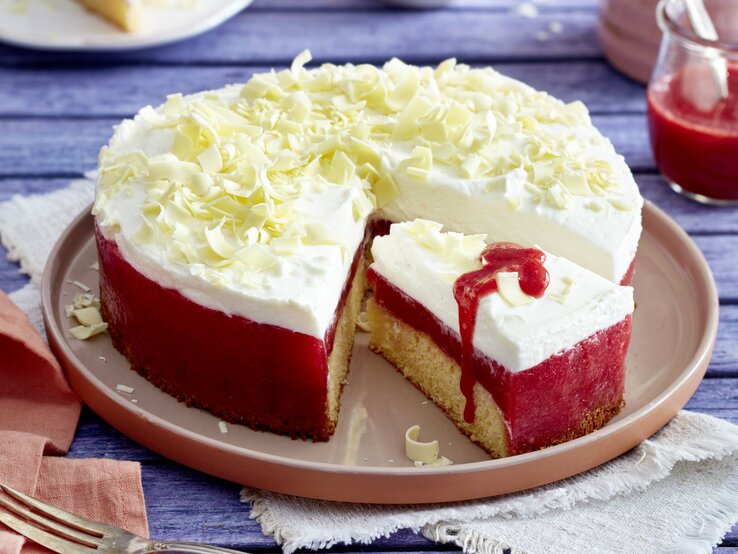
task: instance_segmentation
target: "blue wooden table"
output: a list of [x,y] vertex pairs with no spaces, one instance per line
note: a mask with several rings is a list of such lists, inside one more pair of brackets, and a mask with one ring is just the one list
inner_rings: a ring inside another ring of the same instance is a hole
[[[26,51],[0,45],[0,202],[15,193],[28,194],[53,190],[95,166],[98,149],[109,139],[112,125],[147,104],[159,104],[168,93],[197,91],[247,79],[253,73],[274,66],[282,68],[301,50],[310,48],[316,61],[381,63],[396,55],[409,62],[434,64],[450,56],[471,64],[491,64],[501,71],[566,100],[582,99],[589,107],[596,125],[611,139],[633,169],[644,196],[659,205],[690,233],[709,261],[718,284],[721,302],[720,327],[715,353],[705,379],[687,408],[738,422],[738,210],[701,207],[673,194],[655,169],[646,131],[644,88],[618,75],[603,60],[596,38],[597,0],[554,0],[540,5],[540,15],[527,19],[511,12],[518,0],[459,0],[447,10],[422,12],[394,10],[372,0],[257,0],[250,8],[211,33],[172,46],[119,54],[62,54]],[[251,551],[270,552],[279,550],[273,540],[262,535],[259,526],[248,519],[248,508],[239,503],[239,486],[194,471],[169,461],[127,439],[86,409],[69,456],[140,460],[152,536],[199,541]],[[333,551],[447,551],[416,534],[401,532],[368,546],[337,548]],[[0,288],[11,292],[27,282],[17,266],[6,261],[0,248]],[[738,526],[728,534],[716,552],[734,552],[738,546]],[[553,22],[562,22],[565,32],[539,40]]]

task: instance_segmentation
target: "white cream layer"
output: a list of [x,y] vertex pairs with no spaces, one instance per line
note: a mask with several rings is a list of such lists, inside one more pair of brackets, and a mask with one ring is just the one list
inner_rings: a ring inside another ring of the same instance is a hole
[[[484,297],[480,302],[473,342],[477,349],[513,373],[531,368],[552,356],[573,346],[590,336],[623,320],[634,309],[632,288],[616,285],[600,276],[581,267],[562,257],[547,254],[545,266],[550,276],[550,284],[543,297],[523,306],[510,306],[496,293]],[[458,306],[453,296],[453,277],[482,266],[477,260],[483,246],[479,241],[475,247],[472,242],[464,256],[452,259],[420,244],[417,236],[408,230],[408,224],[393,224],[389,235],[376,238],[372,247],[373,262],[372,269],[394,286],[421,304],[455,333],[459,335]]]
[[[616,283],[620,284],[635,256],[642,228],[641,211],[643,200],[630,170],[608,141],[594,127],[576,129],[577,135],[600,143],[588,148],[593,157],[607,160],[618,175],[620,198],[635,209],[621,210],[603,198],[587,196],[571,196],[566,209],[559,209],[545,202],[536,201],[528,192],[530,181],[526,172],[519,169],[500,177],[470,179],[464,178],[459,169],[448,166],[435,166],[428,180],[423,182],[394,170],[404,157],[395,150],[387,150],[383,161],[384,169],[394,175],[400,193],[390,204],[382,208],[381,215],[390,221],[399,222],[421,218],[442,222],[447,230],[469,234],[478,233],[486,234],[488,242],[512,241],[527,246],[539,246],[545,250],[566,258]],[[518,205],[511,209],[511,203]]]

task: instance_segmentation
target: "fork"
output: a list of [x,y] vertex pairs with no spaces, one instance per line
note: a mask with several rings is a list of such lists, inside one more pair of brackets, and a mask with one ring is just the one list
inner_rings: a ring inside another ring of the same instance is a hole
[[190,554],[239,554],[234,550],[185,542],[151,540],[128,532],[123,529],[91,520],[47,504],[0,483],[0,489],[6,494],[0,494],[0,505],[9,511],[0,511],[0,522],[31,540],[60,554],[97,554],[104,552],[127,554],[144,554],[160,552]]

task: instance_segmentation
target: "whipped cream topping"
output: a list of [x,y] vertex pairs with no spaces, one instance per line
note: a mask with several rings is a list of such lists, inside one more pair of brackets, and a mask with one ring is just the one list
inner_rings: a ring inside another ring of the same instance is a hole
[[[541,299],[533,298],[527,303],[509,303],[498,292],[483,297],[479,305],[473,342],[477,349],[513,373],[530,368],[596,333],[621,321],[634,310],[632,288],[616,285],[600,276],[579,266],[564,258],[548,254],[544,265],[550,276],[549,288]],[[373,263],[371,268],[397,288],[420,303],[455,333],[459,334],[458,307],[453,295],[453,283],[460,275],[482,267],[479,258],[485,244],[480,236],[471,237],[452,232],[443,233],[440,224],[422,220],[407,223],[393,224],[389,235],[376,238],[372,247]]]
[[104,236],[116,242],[126,260],[144,275],[208,307],[322,338],[330,325],[355,252],[361,242],[367,218],[376,211],[393,221],[421,216],[445,221],[452,229],[484,231],[496,240],[533,241],[555,251],[552,236],[574,252],[592,251],[584,264],[615,280],[632,259],[640,232],[640,196],[622,160],[593,128],[581,103],[566,104],[489,69],[473,69],[449,59],[435,68],[409,66],[394,58],[381,69],[370,65],[323,66],[307,71],[310,54],[304,51],[287,70],[255,75],[247,83],[186,97],[174,94],[159,108],[146,107],[134,118],[119,125],[109,145],[102,149],[94,214]]

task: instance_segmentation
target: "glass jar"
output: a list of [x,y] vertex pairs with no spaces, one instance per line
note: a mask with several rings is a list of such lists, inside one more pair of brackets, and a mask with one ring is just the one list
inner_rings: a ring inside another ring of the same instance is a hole
[[[659,56],[647,92],[648,120],[651,143],[657,166],[674,190],[699,202],[718,204],[737,204],[738,198],[738,0],[703,0],[721,40],[713,41],[700,38],[694,33],[688,19],[684,0],[661,0],[657,8],[657,20],[663,34]],[[721,96],[719,84],[721,72],[727,83],[727,96]]]

